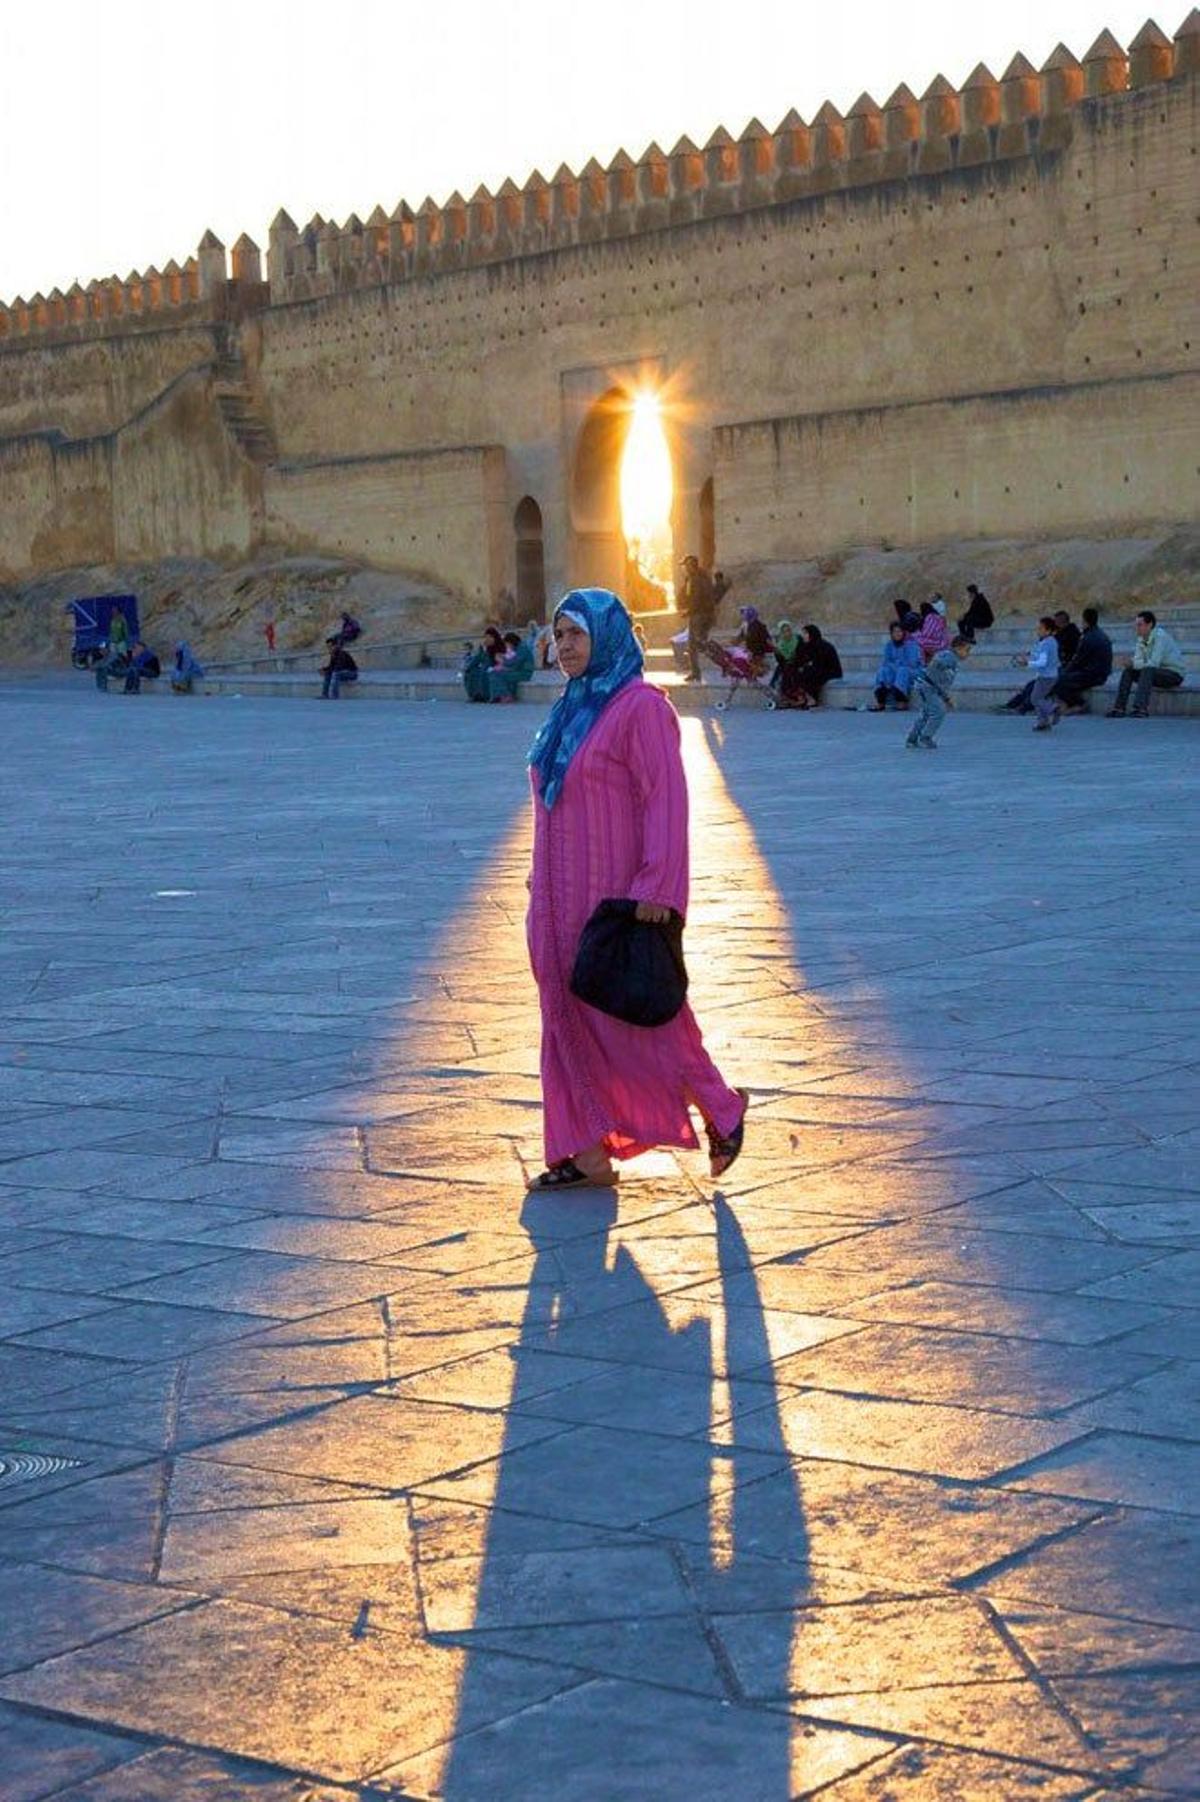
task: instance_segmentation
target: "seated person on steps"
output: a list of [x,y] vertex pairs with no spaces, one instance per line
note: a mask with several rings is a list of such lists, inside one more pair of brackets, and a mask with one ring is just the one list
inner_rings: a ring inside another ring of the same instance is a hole
[[1115,704],[1108,717],[1125,717],[1131,691],[1133,695],[1132,717],[1147,717],[1151,694],[1154,688],[1173,689],[1182,685],[1186,669],[1183,654],[1176,640],[1164,627],[1158,625],[1155,612],[1144,608],[1134,617],[1136,640],[1133,654],[1122,671]]

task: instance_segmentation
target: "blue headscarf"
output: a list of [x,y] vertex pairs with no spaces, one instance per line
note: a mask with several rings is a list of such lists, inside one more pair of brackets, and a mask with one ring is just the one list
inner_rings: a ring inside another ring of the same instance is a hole
[[537,772],[540,797],[548,809],[553,806],[560,793],[566,770],[609,701],[622,689],[642,674],[643,656],[626,609],[618,597],[606,588],[573,589],[555,608],[554,620],[565,612],[585,625],[591,638],[591,654],[584,674],[570,679],[535,738],[528,760],[531,768]]

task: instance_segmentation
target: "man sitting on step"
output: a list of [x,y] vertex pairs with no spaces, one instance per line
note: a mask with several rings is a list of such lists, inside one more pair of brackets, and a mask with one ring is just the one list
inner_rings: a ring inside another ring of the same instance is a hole
[[1099,611],[1094,607],[1085,607],[1082,614],[1084,629],[1074,654],[1066,664],[1058,678],[1052,695],[1067,713],[1084,713],[1088,712],[1087,693],[1094,688],[1102,688],[1110,676],[1113,662],[1112,640],[1099,628]]
[[1173,689],[1182,685],[1186,666],[1178,643],[1164,627],[1158,625],[1155,613],[1148,609],[1138,611],[1134,621],[1136,640],[1133,654],[1122,671],[1115,704],[1108,714],[1110,718],[1125,716],[1131,691],[1133,695],[1132,717],[1148,717],[1150,695],[1154,688]]

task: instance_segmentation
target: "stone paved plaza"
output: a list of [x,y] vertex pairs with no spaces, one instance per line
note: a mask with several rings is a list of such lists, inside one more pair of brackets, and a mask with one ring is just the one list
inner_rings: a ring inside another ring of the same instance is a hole
[[538,1164],[537,1016],[523,948],[528,710],[124,698],[0,690],[10,800],[3,865],[0,1114],[0,1793],[3,1802],[256,1802],[407,1797],[469,1802],[988,1802],[1200,1796],[1200,1105],[1195,738],[1186,722],[1081,720],[1036,738],[1020,720],[949,718],[937,758],[904,753],[900,720],[741,713],[684,722],[694,807],[693,998],[720,1062],[755,1094],[747,1154],[715,1194],[698,1157],[659,1155],[631,1168],[618,1192],[524,1199],[522,1174]]

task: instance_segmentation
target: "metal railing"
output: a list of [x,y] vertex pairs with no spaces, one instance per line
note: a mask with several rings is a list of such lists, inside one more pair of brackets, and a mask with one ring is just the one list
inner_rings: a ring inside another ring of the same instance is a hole
[[[452,634],[429,634],[419,637],[365,644],[358,641],[353,644],[352,653],[360,667],[386,653],[389,668],[414,668],[433,667],[435,655],[455,660],[474,639],[466,631]],[[302,651],[286,652],[250,657],[205,661],[206,674],[283,674],[295,669],[307,674],[315,673],[327,655],[327,646],[321,645]]]

